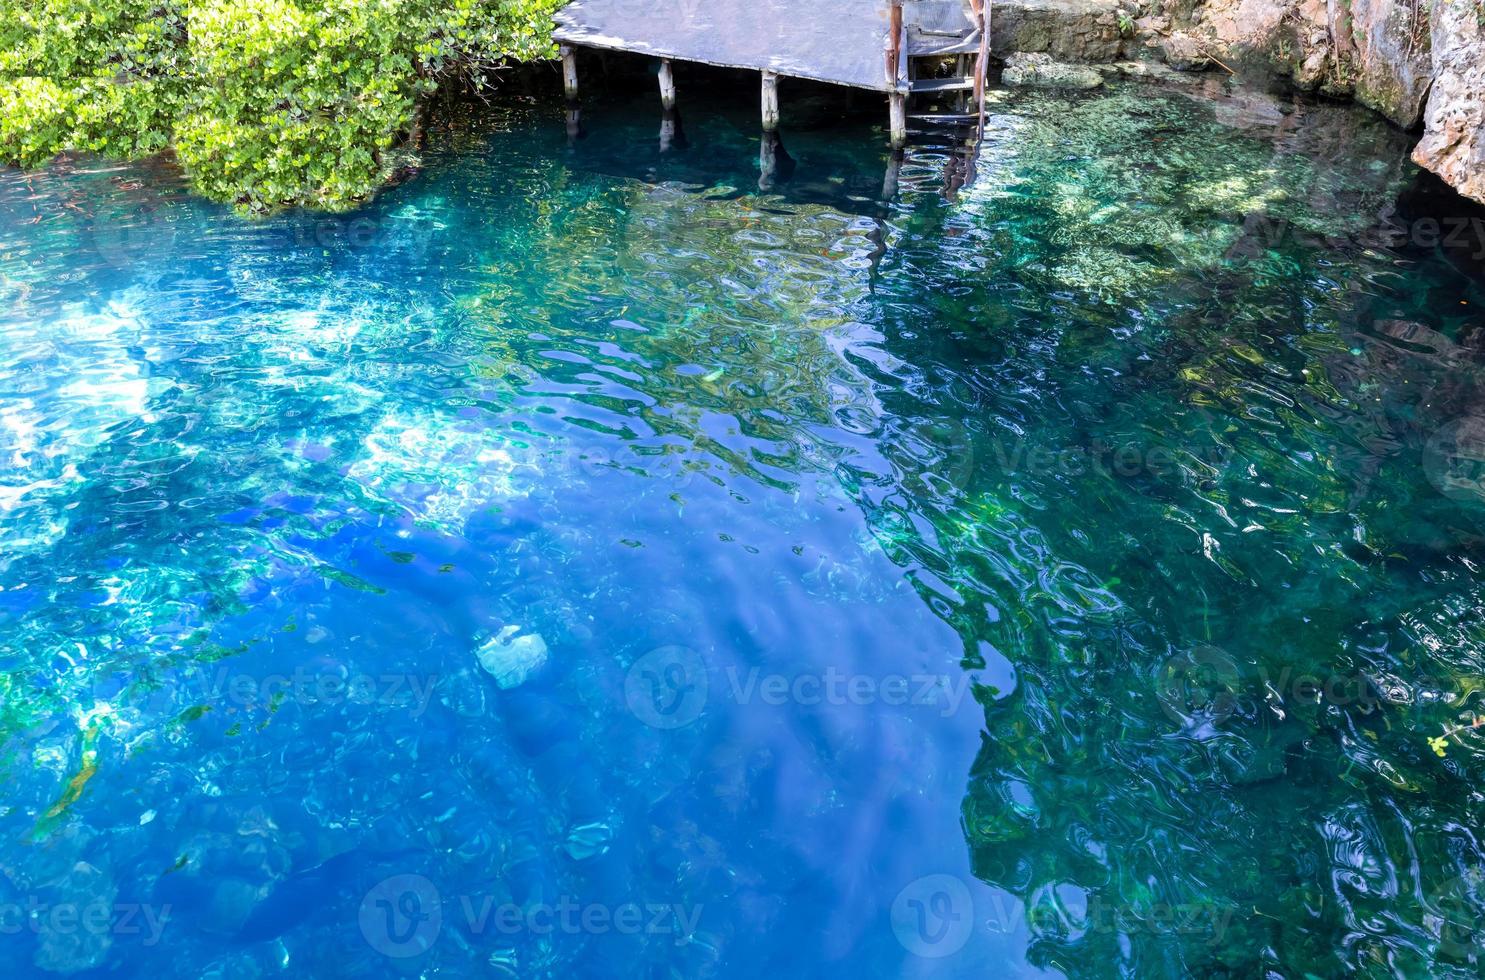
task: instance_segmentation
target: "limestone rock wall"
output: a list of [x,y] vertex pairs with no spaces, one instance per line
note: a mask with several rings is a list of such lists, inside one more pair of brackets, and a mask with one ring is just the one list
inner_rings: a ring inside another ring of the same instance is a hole
[[1485,5],[1479,0],[1440,0],[1444,5],[1433,23],[1434,82],[1425,113],[1425,133],[1414,153],[1415,161],[1436,173],[1467,196],[1485,202]]

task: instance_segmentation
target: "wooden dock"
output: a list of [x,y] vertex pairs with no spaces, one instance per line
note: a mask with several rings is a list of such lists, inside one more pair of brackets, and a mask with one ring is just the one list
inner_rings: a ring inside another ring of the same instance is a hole
[[[781,119],[778,78],[793,77],[881,92],[887,96],[892,146],[900,148],[908,141],[909,100],[916,95],[936,100],[959,93],[959,112],[918,115],[926,127],[950,117],[983,133],[985,64],[988,56],[989,0],[574,0],[557,13],[556,37],[562,46],[564,87],[570,101],[577,102],[579,84],[575,48],[585,47],[642,54],[658,59],[662,105],[668,114],[674,112],[677,98],[671,62],[682,61],[761,72],[761,120],[764,133],[776,135]],[[922,62],[933,62],[929,74],[917,70]]]

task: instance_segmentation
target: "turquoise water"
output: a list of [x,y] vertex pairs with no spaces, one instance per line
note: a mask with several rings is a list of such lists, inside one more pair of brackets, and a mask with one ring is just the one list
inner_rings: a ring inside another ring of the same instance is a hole
[[1404,138],[1359,111],[1121,87],[1090,97],[1000,96],[974,186],[946,195],[943,151],[913,149],[891,183],[876,104],[840,119],[840,95],[786,91],[788,162],[759,190],[755,92],[694,81],[684,88],[684,140],[662,155],[653,94],[616,88],[586,105],[580,140],[548,94],[439,110],[424,172],[353,214],[245,220],[194,197],[168,165],[62,161],[43,173],[0,175],[0,772],[0,957],[9,975],[392,976],[1477,976],[1485,949],[1480,735],[1471,725],[1485,659],[1480,568],[1485,520],[1480,212],[1419,190]]

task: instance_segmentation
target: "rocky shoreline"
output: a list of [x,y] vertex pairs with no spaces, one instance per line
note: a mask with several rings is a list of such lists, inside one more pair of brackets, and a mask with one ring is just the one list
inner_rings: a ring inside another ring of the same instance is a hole
[[1337,98],[1354,98],[1408,130],[1422,129],[1413,159],[1469,198],[1485,202],[1485,0],[1004,0],[993,5],[992,52],[1007,63],[1010,84],[1087,84],[1092,77],[1085,66],[1156,61],[1182,72],[1215,70],[1257,80],[1280,79],[1300,90]]

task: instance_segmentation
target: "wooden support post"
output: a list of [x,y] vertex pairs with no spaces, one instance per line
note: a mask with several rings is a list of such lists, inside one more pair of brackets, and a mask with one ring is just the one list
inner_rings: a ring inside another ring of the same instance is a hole
[[660,150],[662,154],[670,152],[674,148],[685,148],[686,140],[682,126],[679,111],[671,109],[664,112],[660,132]]
[[659,83],[663,108],[667,111],[674,110],[676,103],[676,91],[672,63],[669,59],[661,59],[659,71]]
[[567,45],[563,45],[559,48],[562,65],[564,91],[568,102],[575,102],[578,97],[578,79],[576,55],[574,49]]
[[777,132],[765,131],[760,144],[760,157],[759,164],[760,170],[759,189],[766,192],[773,189],[778,169],[778,151],[780,144]]
[[907,140],[906,115],[907,83],[904,78],[905,46],[904,18],[902,0],[891,0],[888,35],[886,40],[885,71],[889,97],[889,105],[891,144],[895,150],[905,146]]
[[898,190],[900,172],[903,161],[903,152],[895,149],[889,153],[887,169],[884,180],[882,194],[882,199],[889,202],[895,198]]
[[762,128],[765,133],[773,133],[779,129],[780,116],[778,94],[778,74],[771,71],[763,71],[762,75],[761,98]]
[[787,179],[794,167],[794,161],[787,152],[778,131],[762,133],[760,148],[760,170],[759,189],[766,192],[772,190],[777,182]]

